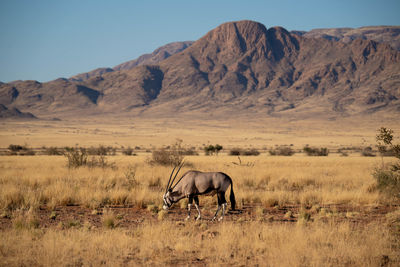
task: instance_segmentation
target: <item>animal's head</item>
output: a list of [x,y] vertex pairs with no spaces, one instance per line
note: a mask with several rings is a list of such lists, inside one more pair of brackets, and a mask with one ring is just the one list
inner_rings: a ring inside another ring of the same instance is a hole
[[177,185],[172,186],[174,181],[178,174],[181,168],[184,164],[183,162],[182,162],[179,167],[179,168],[175,174],[175,175],[171,182],[171,179],[177,166],[175,166],[170,175],[170,176],[165,192],[163,196],[163,209],[166,210],[170,208],[175,201],[174,201],[172,189]]
[[170,208],[174,202],[173,203],[173,199],[171,195],[172,191],[172,189],[170,189],[164,194],[163,199],[164,204],[163,205],[163,209],[166,210]]

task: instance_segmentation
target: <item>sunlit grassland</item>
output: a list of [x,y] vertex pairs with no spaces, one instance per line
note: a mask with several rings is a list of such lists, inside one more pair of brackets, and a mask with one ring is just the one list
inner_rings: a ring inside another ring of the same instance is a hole
[[[302,220],[300,215],[295,213],[298,223],[271,222],[257,210],[255,218],[248,218],[238,214],[223,222],[215,223],[208,221],[175,221],[169,214],[134,225],[123,227],[115,226],[113,214],[103,215],[110,216],[110,222],[104,222],[102,227],[92,227],[91,222],[79,223],[67,222],[61,227],[43,228],[35,219],[35,211],[40,208],[50,209],[70,205],[80,205],[94,210],[113,205],[134,206],[141,208],[161,205],[161,197],[172,167],[148,164],[149,153],[137,156],[108,156],[107,161],[115,163],[115,168],[68,168],[66,158],[62,156],[0,156],[0,205],[2,216],[10,216],[14,227],[0,230],[0,266],[61,266],[176,265],[227,265],[298,266],[379,266],[388,262],[395,265],[399,263],[399,238],[389,223],[400,222],[400,209],[378,220],[360,224],[339,218],[337,214],[324,214],[323,209],[310,220]],[[181,174],[190,169],[206,171],[223,171],[232,177],[238,207],[253,205],[262,211],[262,207],[281,207],[296,205],[309,209],[317,206],[332,205],[344,205],[366,209],[386,204],[384,199],[375,189],[375,182],[372,176],[373,170],[381,164],[381,159],[357,156],[341,157],[335,154],[328,157],[309,157],[302,155],[283,157],[262,154],[255,157],[236,157],[224,155],[214,156],[185,156],[186,166],[182,169]],[[215,197],[200,197],[201,209],[214,210],[216,202]]]
[[[27,156],[23,157],[7,156],[0,157],[0,206],[2,210],[10,210],[20,208],[36,208],[41,205],[52,207],[59,205],[82,205],[93,208],[102,207],[106,205],[134,205],[141,207],[151,204],[160,205],[161,195],[172,168],[147,164],[148,155],[132,156],[118,156],[108,157],[108,161],[115,163],[116,168],[90,168],[84,167],[70,169],[66,167],[66,159],[62,156]],[[238,205],[257,202],[265,206],[298,204],[311,205],[339,204],[370,205],[379,203],[379,194],[374,188],[374,181],[371,173],[380,163],[380,158],[354,157],[307,157],[303,156],[285,157],[274,157],[263,154],[257,157],[241,157],[242,166],[236,157],[228,156],[196,156],[186,157],[187,166],[182,169],[181,174],[190,169],[206,171],[222,171],[232,177]],[[203,202],[216,202],[211,198],[204,198]]]
[[218,266],[226,264],[240,265],[291,266],[379,266],[388,258],[392,262],[398,259],[397,251],[391,244],[391,235],[388,229],[378,224],[356,227],[348,223],[313,223],[309,225],[268,224],[257,222],[240,223],[226,222],[217,224],[195,223],[178,224],[170,221],[164,221],[153,224],[147,223],[132,229],[97,230],[79,229],[62,230],[50,229],[46,231],[38,230],[25,231],[10,230],[1,233],[2,241],[0,245],[0,264],[10,266],[33,265],[58,266],[93,265],[118,266],[126,264],[135,265],[139,264],[150,265],[205,265]]

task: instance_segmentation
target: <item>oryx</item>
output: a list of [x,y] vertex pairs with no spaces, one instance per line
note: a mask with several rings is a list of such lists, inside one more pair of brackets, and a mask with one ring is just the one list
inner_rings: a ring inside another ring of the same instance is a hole
[[187,172],[173,185],[174,181],[183,165],[182,163],[171,181],[173,175],[176,167],[172,170],[163,198],[164,203],[163,208],[166,209],[170,208],[173,203],[175,203],[184,198],[188,198],[188,215],[186,219],[190,219],[190,213],[193,200],[195,201],[195,206],[198,212],[198,216],[196,220],[200,219],[201,215],[198,196],[201,195],[212,195],[217,194],[218,202],[218,207],[213,219],[214,221],[222,206],[222,213],[219,220],[223,219],[227,203],[225,197],[225,193],[229,186],[231,186],[230,195],[231,209],[235,210],[235,196],[233,190],[233,186],[232,179],[224,173],[220,172],[203,172],[191,170]]

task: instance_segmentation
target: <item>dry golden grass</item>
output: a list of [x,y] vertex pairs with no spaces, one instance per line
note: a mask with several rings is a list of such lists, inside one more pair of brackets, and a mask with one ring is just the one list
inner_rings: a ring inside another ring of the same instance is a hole
[[[68,169],[65,156],[0,156],[0,209],[5,216],[12,216],[13,227],[0,230],[0,266],[49,266],[104,265],[108,266],[129,265],[228,265],[307,266],[378,266],[387,262],[395,265],[399,263],[399,239],[391,230],[390,224],[399,225],[400,219],[398,211],[388,214],[383,220],[360,224],[351,222],[351,218],[358,216],[357,211],[347,211],[339,221],[337,211],[320,207],[330,204],[344,204],[354,207],[378,206],[382,201],[381,196],[374,190],[373,169],[380,164],[380,159],[356,156],[342,157],[334,155],[327,157],[308,157],[300,155],[289,157],[276,157],[263,154],[257,157],[241,157],[241,165],[236,157],[223,155],[215,156],[191,156],[186,158],[193,168],[204,171],[224,171],[232,177],[238,206],[252,204],[257,206],[256,218],[245,218],[241,215],[236,216],[230,221],[212,223],[208,221],[194,222],[176,222],[165,212],[157,212],[161,204],[161,196],[171,168],[149,165],[146,160],[150,153],[137,156],[109,156],[108,160],[115,163],[116,168],[86,168]],[[58,227],[43,228],[38,224],[35,212],[41,205],[49,209],[72,204],[82,205],[98,210],[109,205],[133,205],[147,210],[155,219],[122,228],[118,226],[118,214],[104,210],[101,219],[102,227],[96,228],[89,222],[74,220],[64,222]],[[308,207],[297,214],[286,213],[287,219],[295,217],[298,223],[275,223],[266,212],[266,208],[277,205],[281,207],[292,204]],[[214,210],[216,198],[202,197],[200,201],[201,208]],[[184,166],[182,173],[189,169]]]
[[360,228],[347,223],[314,223],[306,226],[296,225],[276,225],[256,222],[242,223],[227,222],[217,224],[193,223],[177,223],[163,221],[154,224],[146,223],[133,229],[89,230],[84,228],[64,230],[50,229],[46,231],[36,230],[9,230],[1,232],[0,255],[0,265],[5,266],[87,266],[118,266],[126,264],[135,265],[205,265],[218,266],[227,264],[240,265],[291,266],[379,266],[387,260],[393,263],[399,260],[398,252],[392,244],[390,231],[375,223]]
[[[93,208],[103,207],[110,204],[117,205],[134,205],[141,207],[160,204],[160,197],[172,168],[160,166],[153,166],[146,163],[147,155],[133,157],[121,156],[108,157],[109,161],[115,162],[117,169],[105,168],[87,168],[67,169],[64,156],[0,156],[0,209],[8,210],[36,208],[42,204],[51,207],[66,205],[82,205]],[[204,171],[223,171],[233,178],[238,207],[244,203],[261,203],[265,206],[300,204],[305,206],[334,204],[373,205],[379,202],[379,194],[374,190],[373,169],[380,164],[380,158],[354,157],[306,157],[302,156],[286,157],[274,157],[263,154],[257,157],[241,157],[242,165],[237,165],[239,159],[229,156],[194,156],[185,158],[196,169]],[[216,199],[204,198],[201,203],[214,205]],[[190,168],[184,167],[182,173]]]

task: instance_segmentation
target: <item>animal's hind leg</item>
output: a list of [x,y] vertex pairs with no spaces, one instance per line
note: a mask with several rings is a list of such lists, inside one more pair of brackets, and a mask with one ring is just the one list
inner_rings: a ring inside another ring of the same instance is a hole
[[190,218],[190,214],[191,208],[193,201],[193,197],[189,196],[188,205],[188,215],[185,220],[191,219]]
[[198,212],[198,216],[197,216],[196,220],[199,220],[201,217],[201,213],[199,207],[199,200],[198,196],[196,196],[194,197],[195,205],[195,206]]
[[224,217],[225,211],[227,204],[225,197],[225,193],[221,193],[220,197],[221,201],[222,208],[222,212],[221,217],[217,220],[221,221]]
[[217,193],[218,203],[218,207],[216,212],[212,220],[216,220],[214,219],[216,218],[219,211],[223,202],[222,201],[220,193]]

